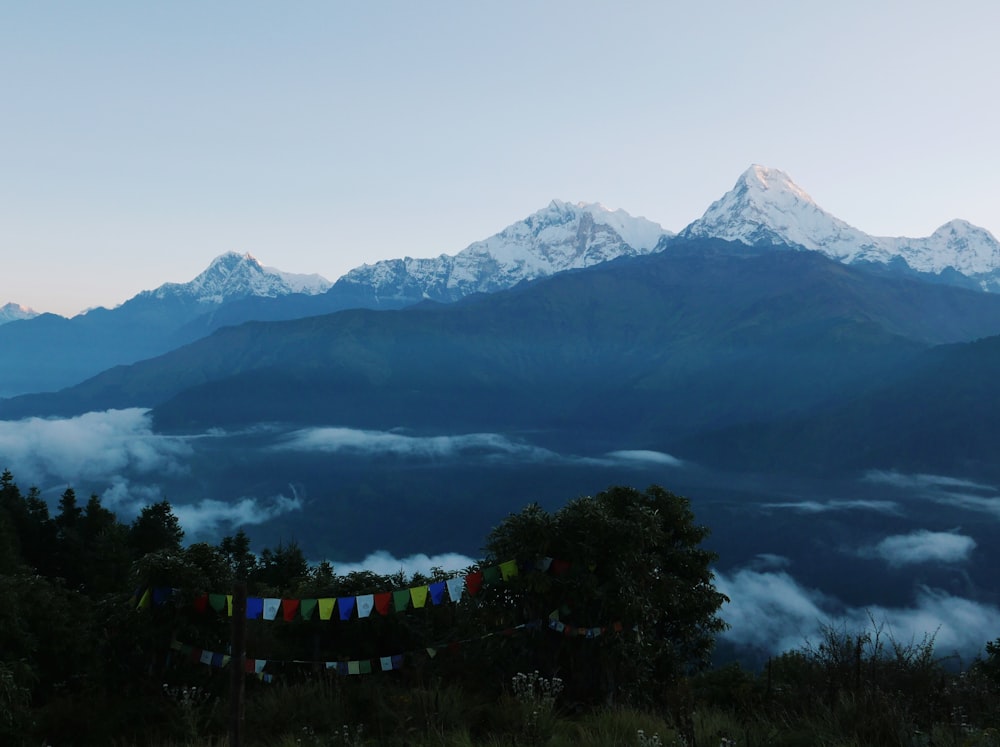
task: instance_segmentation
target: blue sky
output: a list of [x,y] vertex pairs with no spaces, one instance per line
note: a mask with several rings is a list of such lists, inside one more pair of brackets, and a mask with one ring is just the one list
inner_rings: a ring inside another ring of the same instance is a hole
[[357,265],[386,258],[454,253],[543,207],[553,198],[603,203],[678,230],[699,216],[753,162],[785,170],[827,210],[870,234],[923,236],[951,218],[965,218],[1000,236],[1000,103],[997,98],[999,5],[993,2],[632,2],[462,2],[134,3],[93,1],[86,3],[27,2],[5,7],[0,28],[0,299],[68,315],[95,305],[112,306],[166,281],[188,281],[224,250],[249,251],[267,265],[335,278]]

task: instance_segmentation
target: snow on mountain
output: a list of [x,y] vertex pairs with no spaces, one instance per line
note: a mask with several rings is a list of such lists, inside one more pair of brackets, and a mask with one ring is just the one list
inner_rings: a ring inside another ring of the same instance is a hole
[[141,292],[137,297],[162,299],[173,297],[208,305],[217,305],[229,300],[253,296],[274,298],[294,293],[318,294],[328,289],[331,284],[319,275],[298,275],[263,267],[253,255],[230,252],[216,258],[205,271],[188,283],[167,283],[154,290]]
[[472,244],[457,254],[424,259],[407,258],[383,261],[355,268],[341,278],[337,283],[372,287],[377,297],[385,299],[426,298],[449,301],[477,292],[490,292],[513,286],[519,282],[546,276],[565,270],[583,268],[623,256],[633,256],[652,252],[661,238],[672,235],[657,224],[640,217],[634,217],[621,210],[611,211],[598,204],[570,203],[553,200],[547,207],[512,225],[492,237]]
[[25,306],[13,303],[8,303],[0,307],[0,324],[4,324],[9,322],[33,318],[39,315],[39,313]]
[[929,237],[919,238],[871,236],[826,212],[784,172],[754,164],[739,177],[733,189],[711,205],[703,216],[679,233],[680,238],[712,237],[749,244],[779,244],[819,251],[844,263],[871,262],[886,264],[899,256],[912,270],[939,275],[950,268],[974,280],[985,290],[1000,291],[1000,242],[988,231],[961,220],[954,220],[941,227]]

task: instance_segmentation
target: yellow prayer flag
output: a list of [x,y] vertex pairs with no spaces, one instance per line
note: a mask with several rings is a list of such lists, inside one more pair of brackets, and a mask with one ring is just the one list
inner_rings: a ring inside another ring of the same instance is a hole
[[149,606],[151,602],[151,593],[149,588],[146,588],[143,593],[137,605],[137,609],[141,609],[145,608]]
[[500,570],[504,581],[508,581],[512,577],[518,574],[517,562],[514,560],[510,560],[500,564]]
[[232,617],[233,613],[233,595],[226,595],[227,612],[228,616]]
[[331,620],[332,615],[335,604],[335,598],[320,598],[318,601],[319,614],[321,620]]
[[417,587],[410,588],[410,593],[414,608],[421,608],[425,606],[429,589],[427,585]]

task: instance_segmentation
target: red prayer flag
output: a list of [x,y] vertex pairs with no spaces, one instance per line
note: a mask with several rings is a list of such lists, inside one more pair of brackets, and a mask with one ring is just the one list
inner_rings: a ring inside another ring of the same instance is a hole
[[209,600],[209,597],[207,593],[204,593],[194,599],[194,607],[195,611],[202,613],[206,612]]
[[551,572],[555,575],[562,575],[569,571],[571,565],[569,561],[556,559],[552,561],[550,568]]
[[374,605],[376,610],[383,616],[388,615],[392,601],[392,593],[390,592],[374,594]]
[[300,601],[299,599],[282,599],[282,603],[283,619],[288,622],[293,622],[295,619],[299,609]]
[[484,575],[482,571],[477,571],[469,574],[465,577],[466,585],[470,595],[475,595],[482,587],[484,580]]

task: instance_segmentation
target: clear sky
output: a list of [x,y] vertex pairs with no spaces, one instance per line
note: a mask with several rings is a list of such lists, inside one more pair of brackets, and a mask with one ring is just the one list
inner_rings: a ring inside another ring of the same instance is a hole
[[112,306],[161,283],[189,281],[225,250],[248,251],[266,265],[335,279],[355,265],[394,257],[452,254],[545,206],[552,199],[603,203],[680,230],[723,194],[752,162],[782,169],[830,212],[871,234],[924,236],[951,218],[964,218],[1000,236],[1000,2],[905,0],[646,2],[531,1],[477,2],[106,2],[7,2],[0,16],[0,299],[68,315],[96,305]]

